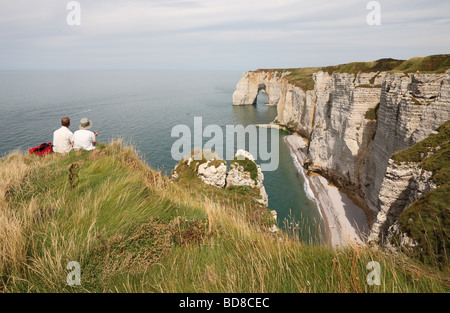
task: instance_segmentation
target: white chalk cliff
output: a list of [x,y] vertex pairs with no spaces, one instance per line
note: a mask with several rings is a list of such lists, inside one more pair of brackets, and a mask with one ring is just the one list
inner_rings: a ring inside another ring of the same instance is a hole
[[[258,91],[263,89],[268,94],[269,104],[277,106],[277,116],[275,121],[303,135],[309,140],[308,155],[310,169],[318,172],[337,183],[344,189],[353,195],[353,199],[363,207],[373,222],[371,238],[375,240],[386,235],[387,230],[394,222],[399,213],[414,200],[435,187],[429,180],[429,174],[411,165],[397,166],[390,160],[392,153],[406,148],[429,136],[431,132],[450,119],[450,70],[440,74],[412,74],[380,72],[352,74],[346,73],[330,73],[319,71],[313,74],[314,90],[304,90],[288,81],[286,77],[278,71],[261,71],[244,73],[236,88],[233,98],[233,105],[255,104]],[[376,118],[370,118],[369,111],[376,112]]]

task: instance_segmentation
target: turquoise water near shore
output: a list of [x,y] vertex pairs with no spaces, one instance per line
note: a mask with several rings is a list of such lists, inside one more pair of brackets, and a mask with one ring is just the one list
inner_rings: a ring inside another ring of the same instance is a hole
[[[107,142],[112,138],[121,137],[134,144],[142,153],[144,158],[153,168],[162,169],[168,174],[177,162],[171,155],[171,148],[176,139],[171,137],[171,131],[174,126],[184,124],[193,129],[194,117],[202,117],[203,126],[214,124],[222,127],[239,124],[244,125],[269,123],[276,117],[276,108],[263,105],[265,99],[259,98],[257,105],[232,107],[232,94],[241,76],[241,72],[189,71],[1,71],[0,76],[0,155],[4,156],[11,151],[20,148],[25,151],[44,142],[52,142],[52,132],[60,126],[60,118],[68,115],[72,121],[71,130],[76,131],[80,118],[87,117],[93,121],[93,130],[99,130],[99,141]],[[291,226],[297,224],[303,240],[321,240],[321,219],[315,203],[305,192],[303,179],[295,166],[289,149],[283,140],[285,133],[279,132],[279,166],[277,170],[264,172],[265,179],[264,184],[269,197],[269,209],[277,211],[279,224],[284,228],[286,218]]]

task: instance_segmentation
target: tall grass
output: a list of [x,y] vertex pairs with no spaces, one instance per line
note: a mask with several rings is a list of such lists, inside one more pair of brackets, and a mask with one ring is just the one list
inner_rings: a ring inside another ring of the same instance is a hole
[[[0,221],[0,291],[7,292],[436,292],[449,291],[448,277],[446,272],[428,268],[401,255],[390,255],[370,247],[350,246],[345,249],[334,249],[314,243],[303,243],[285,233],[269,233],[265,219],[256,219],[255,215],[262,214],[261,206],[236,190],[222,190],[204,184],[194,177],[174,183],[160,173],[149,168],[133,148],[116,141],[91,152],[72,152],[67,155],[53,155],[43,158],[15,153],[0,161],[0,201],[1,206]],[[366,266],[373,259],[381,264],[381,286],[369,286],[365,280],[368,273]],[[67,286],[67,265],[72,260],[81,264],[81,286]],[[72,191],[68,170],[75,162],[79,167],[79,179]],[[174,240],[175,236],[184,236],[195,234],[195,240]],[[188,228],[185,234],[179,230]]]

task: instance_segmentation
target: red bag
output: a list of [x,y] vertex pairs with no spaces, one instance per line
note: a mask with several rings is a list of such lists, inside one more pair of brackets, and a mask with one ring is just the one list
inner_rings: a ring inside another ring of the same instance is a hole
[[43,143],[38,147],[36,147],[29,149],[29,153],[32,154],[36,154],[40,156],[46,156],[52,153],[53,153],[53,147],[51,143],[50,142],[48,143]]

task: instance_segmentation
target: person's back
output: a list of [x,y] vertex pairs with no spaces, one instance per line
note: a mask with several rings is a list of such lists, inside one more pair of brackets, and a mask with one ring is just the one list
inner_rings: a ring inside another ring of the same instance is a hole
[[93,132],[88,130],[76,130],[73,136],[74,145],[73,149],[76,150],[82,149],[87,150],[94,150],[95,146],[92,144],[96,142],[95,136]]
[[53,136],[53,151],[57,153],[66,153],[70,152],[72,148],[73,134],[69,129],[70,124],[70,120],[68,117],[64,117],[61,121],[62,126],[58,130],[54,131]]
[[82,149],[85,150],[94,150],[97,142],[96,138],[98,133],[96,131],[95,133],[89,130],[92,126],[92,122],[86,118],[82,118],[80,122],[79,130],[75,131],[73,135],[73,149],[76,150]]

